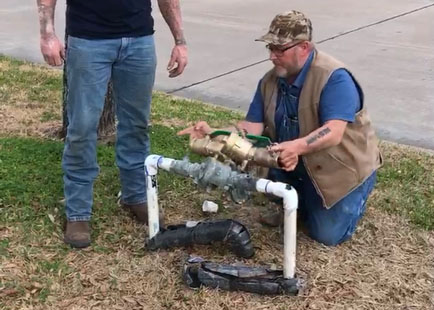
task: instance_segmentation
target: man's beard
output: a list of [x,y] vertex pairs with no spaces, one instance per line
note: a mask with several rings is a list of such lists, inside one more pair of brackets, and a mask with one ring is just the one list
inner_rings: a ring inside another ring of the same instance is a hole
[[287,78],[288,76],[288,70],[285,68],[278,66],[275,67],[275,72],[278,77],[283,78]]
[[279,66],[275,66],[275,73],[278,77],[283,78],[288,78],[293,77],[299,73],[300,71],[300,70],[296,68],[292,68],[290,69]]
[[275,65],[275,73],[278,77],[285,78],[290,78],[296,76],[301,70],[301,66],[297,63],[296,62],[295,66],[292,66],[289,68],[281,66]]

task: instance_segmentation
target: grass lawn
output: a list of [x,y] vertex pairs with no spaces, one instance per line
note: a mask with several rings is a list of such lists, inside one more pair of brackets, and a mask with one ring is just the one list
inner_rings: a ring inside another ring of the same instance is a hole
[[[322,246],[299,232],[297,250],[297,274],[304,282],[304,288],[298,297],[269,297],[237,292],[226,292],[205,288],[190,290],[182,283],[180,272],[186,258],[190,253],[218,262],[241,262],[251,265],[281,265],[283,253],[278,230],[263,227],[256,223],[257,213],[270,209],[269,205],[258,199],[238,206],[225,199],[222,193],[200,191],[191,181],[162,172],[159,176],[160,190],[160,204],[165,210],[167,224],[175,224],[191,219],[207,219],[200,207],[204,199],[214,200],[224,207],[214,218],[231,218],[240,220],[249,228],[257,252],[252,260],[240,260],[220,244],[183,248],[166,251],[149,252],[143,247],[148,227],[137,225],[119,209],[116,201],[119,188],[118,173],[114,160],[113,145],[99,145],[98,160],[102,170],[95,184],[94,214],[92,222],[92,246],[84,250],[72,250],[62,242],[64,223],[62,177],[60,165],[63,143],[51,135],[61,124],[61,72],[0,56],[0,309],[288,309],[434,309],[434,156],[430,153],[386,142],[381,143],[386,165],[379,171],[378,184],[368,203],[368,210],[352,240],[334,248]],[[153,153],[179,159],[189,153],[187,137],[176,137],[176,132],[195,121],[205,119],[215,127],[225,125],[243,117],[238,112],[155,93],[153,101],[151,139]]]

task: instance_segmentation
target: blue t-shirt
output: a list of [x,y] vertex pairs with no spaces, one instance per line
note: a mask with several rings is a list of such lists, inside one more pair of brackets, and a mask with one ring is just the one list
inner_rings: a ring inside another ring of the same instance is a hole
[[136,37],[154,34],[154,22],[151,13],[152,9],[150,0],[67,0],[66,25],[66,30],[69,35],[87,39],[108,39],[126,37]]
[[[363,95],[351,76],[345,69],[337,69],[331,76],[322,91],[319,104],[319,118],[321,126],[329,120],[343,120],[349,122],[354,122],[356,113],[361,109],[361,99]],[[307,60],[305,64],[293,83],[289,84],[285,78],[278,78],[278,91],[275,116],[276,132],[277,138],[281,130],[281,126],[292,120],[298,122],[298,106],[299,98],[303,85],[313,59],[313,51]],[[248,111],[246,118],[247,121],[260,123],[264,123],[264,104],[260,88],[262,80],[258,84],[257,89]],[[299,130],[298,123],[290,135],[292,139],[298,138]]]

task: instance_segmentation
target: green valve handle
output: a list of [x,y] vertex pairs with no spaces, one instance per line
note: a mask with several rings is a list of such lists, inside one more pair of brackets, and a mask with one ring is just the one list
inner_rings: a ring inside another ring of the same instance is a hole
[[255,141],[254,144],[255,147],[260,147],[262,148],[270,146],[272,143],[269,137],[258,135],[247,134],[246,137],[247,138],[251,140]]
[[[258,135],[247,134],[245,137],[250,140],[254,141],[253,145],[256,147],[266,147],[270,145],[271,145],[271,141],[268,137],[264,136]],[[220,135],[224,135],[229,136],[231,133],[231,131],[221,130],[216,130],[210,134],[210,137],[213,138]]]
[[213,138],[220,135],[224,135],[229,136],[231,133],[231,131],[221,130],[217,130],[213,132],[210,135],[211,138]]

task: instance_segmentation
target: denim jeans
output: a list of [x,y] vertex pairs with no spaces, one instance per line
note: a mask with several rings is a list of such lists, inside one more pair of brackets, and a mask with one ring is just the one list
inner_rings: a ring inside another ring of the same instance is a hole
[[324,207],[322,200],[308,176],[304,168],[297,167],[299,171],[304,171],[305,175],[300,175],[294,176],[294,173],[288,172],[278,169],[274,169],[270,170],[269,179],[282,182],[292,185],[296,189],[299,196],[299,218],[307,229],[310,237],[315,240],[326,245],[337,245],[351,238],[357,226],[365,211],[368,197],[372,191],[376,182],[376,172],[374,172],[360,185],[329,209]]
[[153,36],[130,38],[95,40],[89,40],[68,36],[66,69],[68,81],[67,112],[68,122],[67,133],[62,161],[62,168],[64,172],[64,191],[66,202],[66,216],[68,221],[88,221],[91,217],[93,198],[93,183],[99,172],[96,155],[97,131],[99,120],[103,109],[105,96],[110,78],[112,79],[117,121],[116,152],[116,163],[120,171],[120,178],[122,190],[122,201],[128,204],[138,204],[146,201],[144,167],[144,161],[149,152],[150,146],[148,130],[152,90],[154,83],[156,63],[156,56]]

